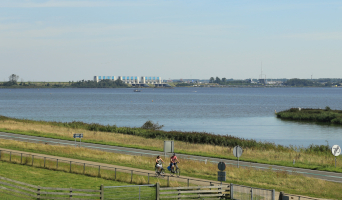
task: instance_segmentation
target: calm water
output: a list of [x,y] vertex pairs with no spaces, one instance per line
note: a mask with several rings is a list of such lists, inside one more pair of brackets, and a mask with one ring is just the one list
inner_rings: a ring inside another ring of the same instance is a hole
[[342,109],[342,88],[205,88],[177,88],[173,89],[141,89],[141,93],[135,92],[131,89],[0,89],[0,115],[37,120],[58,121],[79,121],[124,126],[138,127],[148,120],[164,125],[164,130],[203,131],[223,135],[227,134],[245,138],[252,138],[257,140],[274,142],[278,144],[289,145],[307,146],[311,144],[326,144],[327,140],[330,145],[335,144],[342,145],[342,127],[330,126],[323,126],[306,123],[287,122],[277,119],[274,114],[275,110],[279,111],[293,107],[304,107],[323,108],[328,105],[333,109]]

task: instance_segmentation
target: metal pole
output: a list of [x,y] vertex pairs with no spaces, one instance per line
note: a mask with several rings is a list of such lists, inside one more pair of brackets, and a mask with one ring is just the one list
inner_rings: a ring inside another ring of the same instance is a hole
[[141,195],[141,187],[139,185],[139,200],[142,198],[140,197]]
[[239,156],[238,158],[238,169],[239,167]]
[[251,200],[253,200],[253,188],[251,188]]
[[80,140],[80,146],[78,147],[81,147],[81,137]]
[[336,155],[335,157],[335,169],[336,167]]
[[272,200],[275,200],[275,189],[273,189],[272,192]]
[[233,192],[234,194],[233,189],[233,185],[234,184],[230,183],[230,199],[234,199]]

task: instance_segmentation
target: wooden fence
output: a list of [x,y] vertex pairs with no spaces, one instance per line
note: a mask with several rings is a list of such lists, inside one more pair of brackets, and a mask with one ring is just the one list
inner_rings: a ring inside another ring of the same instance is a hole
[[220,185],[216,186],[204,186],[182,187],[170,187],[160,188],[156,200],[163,199],[173,199],[190,198],[195,199],[193,198],[208,199],[222,199],[222,198],[226,199],[230,198],[230,186],[228,185]]
[[63,188],[43,187],[29,184],[17,181],[2,177],[0,177],[0,189],[1,193],[7,194],[11,196],[15,196],[24,199],[73,199],[77,200],[90,199],[103,199],[103,185],[101,185],[100,190],[85,189]]

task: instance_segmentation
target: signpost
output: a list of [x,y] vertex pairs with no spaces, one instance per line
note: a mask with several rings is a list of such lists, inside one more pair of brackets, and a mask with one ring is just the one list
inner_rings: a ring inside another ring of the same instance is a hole
[[166,153],[174,153],[174,141],[164,141],[164,155],[166,158]]
[[243,152],[243,149],[238,145],[234,147],[233,152],[234,156],[238,158],[238,164],[237,165],[239,169],[239,156],[240,158]]
[[226,168],[226,164],[223,162],[219,162],[218,165],[218,169],[221,171],[218,171],[218,181],[221,181],[221,185],[222,185],[222,181],[226,181],[226,172],[224,171]]
[[341,147],[338,145],[333,145],[332,150],[331,148],[332,152],[332,153],[335,157],[335,169],[336,167],[336,157],[340,155],[341,153]]
[[80,145],[79,145],[81,148],[81,139],[83,138],[83,134],[73,134],[73,136],[75,139],[75,146],[77,146],[76,143],[76,138],[80,138]]

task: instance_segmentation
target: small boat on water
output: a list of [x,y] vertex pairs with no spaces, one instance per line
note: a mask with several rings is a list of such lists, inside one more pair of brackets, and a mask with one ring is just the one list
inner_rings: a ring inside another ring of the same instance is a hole
[[142,92],[139,90],[135,89],[134,92]]

